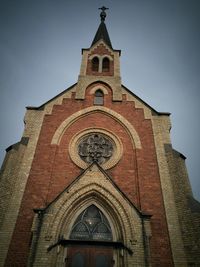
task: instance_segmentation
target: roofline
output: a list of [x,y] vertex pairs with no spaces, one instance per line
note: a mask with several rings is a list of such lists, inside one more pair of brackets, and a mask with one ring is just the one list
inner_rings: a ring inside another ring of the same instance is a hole
[[[41,105],[37,107],[35,106],[26,106],[26,109],[29,110],[43,110],[45,105],[49,103],[66,92],[67,91],[71,89],[76,85],[77,85],[77,82],[75,83],[63,91],[52,98]],[[148,104],[143,100],[135,94],[129,89],[124,85],[122,84],[121,86],[133,96],[143,103],[143,104],[149,108],[158,115],[161,116],[161,115],[170,116],[171,114],[172,113],[166,112],[159,112],[153,108],[153,107]],[[89,50],[91,49],[87,49],[83,48],[82,51],[85,50]],[[122,50],[112,50],[114,51],[118,51],[118,52]]]
[[169,116],[172,114],[168,112],[159,112],[153,108],[153,107],[148,104],[143,100],[131,91],[127,87],[122,84],[122,87],[125,87],[123,88],[129,92],[129,93],[140,101],[146,106],[152,110],[152,111],[156,113],[156,115],[160,115],[158,116],[164,115]]
[[[110,49],[114,51],[114,52],[118,52],[120,57],[121,55],[121,50],[111,48],[104,42],[109,48]],[[93,46],[94,46],[97,44],[95,44],[91,47],[89,48],[82,48],[81,50],[83,55],[83,51],[87,51],[91,50]],[[102,40],[103,40],[103,39],[102,38]]]
[[73,88],[77,83],[77,82],[75,83],[63,91],[52,98],[46,102],[41,105],[37,107],[33,106],[26,106],[26,109],[29,110],[43,110],[45,105],[49,103],[55,99],[60,96],[67,91]]
[[20,144],[27,145],[29,141],[29,137],[26,137],[22,136],[21,140],[9,146],[4,150],[7,152],[8,152],[13,149],[19,150],[18,149],[18,148]]
[[166,153],[171,152],[169,153],[174,153],[174,155],[180,157],[184,160],[186,160],[187,159],[185,155],[173,148],[171,143],[166,143],[165,145],[164,143],[165,151]]
[[177,156],[179,156],[184,160],[188,159],[187,158],[185,155],[173,148],[172,147],[173,152],[177,154],[179,155]]

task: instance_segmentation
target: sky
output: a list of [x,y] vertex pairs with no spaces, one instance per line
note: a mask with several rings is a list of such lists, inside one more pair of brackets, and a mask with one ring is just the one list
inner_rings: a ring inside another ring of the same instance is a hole
[[27,106],[39,106],[78,81],[81,59],[81,49],[90,47],[100,21],[98,8],[104,5],[108,8],[106,22],[113,48],[122,50],[121,59],[121,71],[122,83],[156,110],[162,112],[170,112],[172,125],[171,134],[172,147],[187,157],[186,163],[193,191],[195,197],[200,201],[200,161],[199,157],[200,147],[199,139],[200,135],[200,87],[200,0],[136,0],[112,1],[106,0],[102,1],[88,0],[0,0],[0,141],[0,162],[2,162],[5,155],[5,149],[20,140],[23,132],[24,125],[23,120]]

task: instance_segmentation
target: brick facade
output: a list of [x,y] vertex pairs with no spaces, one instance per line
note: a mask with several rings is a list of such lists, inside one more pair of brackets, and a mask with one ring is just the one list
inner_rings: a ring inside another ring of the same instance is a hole
[[[169,131],[171,126],[168,114],[157,112],[137,97],[121,84],[119,59],[120,51],[112,49],[101,39],[89,49],[83,50],[81,69],[78,83],[38,108],[29,107],[26,116],[26,126],[22,140],[29,140],[25,145],[22,141],[18,146],[11,147],[2,170],[2,177],[1,182],[3,190],[9,191],[9,196],[3,199],[1,218],[2,254],[0,258],[0,266],[64,266],[67,259],[67,247],[59,243],[64,239],[68,240],[72,224],[80,212],[91,203],[97,205],[106,215],[112,226],[114,242],[120,242],[124,247],[113,251],[114,266],[191,266],[188,264],[198,264],[199,258],[199,240],[194,233],[198,236],[198,227],[200,220],[198,203],[193,200],[183,160],[174,151],[171,146]],[[69,152],[74,150],[76,142],[72,142],[73,138],[81,133],[94,131],[113,136],[120,142],[115,151],[119,157],[115,164],[105,169],[95,162],[84,170],[74,161]],[[107,73],[95,73],[91,71],[91,60],[93,55],[106,56],[110,59],[110,68]],[[103,89],[104,97],[104,102],[103,106],[94,105],[94,95],[97,88]],[[14,179],[14,175],[18,176],[12,189],[11,184]],[[13,222],[7,222],[11,217]]]

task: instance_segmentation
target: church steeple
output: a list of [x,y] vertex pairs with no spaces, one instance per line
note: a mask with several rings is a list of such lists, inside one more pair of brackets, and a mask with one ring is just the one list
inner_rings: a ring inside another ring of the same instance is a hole
[[112,45],[110,39],[106,26],[106,24],[104,23],[106,16],[106,14],[105,10],[107,9],[109,8],[107,8],[103,6],[104,7],[98,8],[102,10],[101,14],[100,12],[101,22],[95,36],[91,45],[92,46],[100,40],[103,39],[106,44],[112,49]]
[[101,21],[94,38],[90,48],[86,49],[82,49],[82,60],[81,64],[80,73],[76,89],[76,99],[84,99],[86,90],[91,84],[100,83],[109,86],[112,91],[112,97],[113,101],[121,101],[122,99],[121,79],[120,74],[120,62],[119,58],[122,51],[113,49],[107,29],[105,24],[106,12],[105,12],[108,8],[104,7],[98,8],[102,10],[100,14]]

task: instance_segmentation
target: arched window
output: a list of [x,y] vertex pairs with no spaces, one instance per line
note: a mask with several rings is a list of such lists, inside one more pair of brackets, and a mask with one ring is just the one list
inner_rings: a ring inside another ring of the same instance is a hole
[[92,60],[92,71],[98,71],[99,69],[99,61],[98,57],[94,57]]
[[94,205],[91,205],[80,214],[76,220],[72,228],[71,234],[70,235],[70,239],[79,240],[87,240],[106,241],[111,241],[113,240],[111,228],[109,223],[107,219],[103,213]]
[[94,98],[94,104],[97,105],[103,105],[104,103],[104,96],[103,92],[99,89],[97,90],[96,90]]
[[102,68],[103,73],[104,72],[108,72],[110,68],[110,62],[108,58],[106,56],[104,59],[103,57]]

